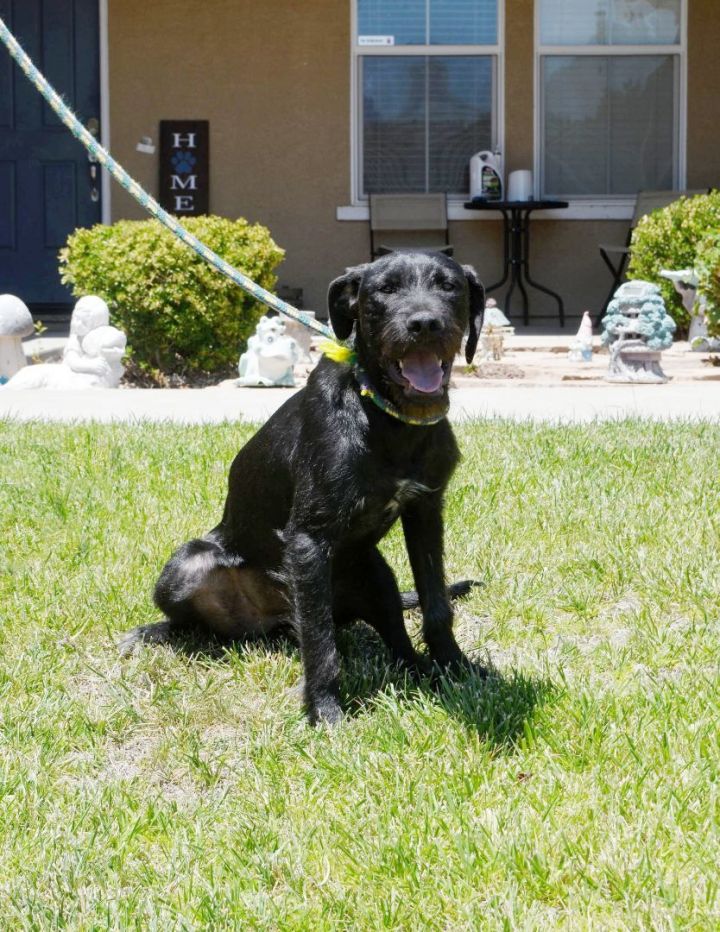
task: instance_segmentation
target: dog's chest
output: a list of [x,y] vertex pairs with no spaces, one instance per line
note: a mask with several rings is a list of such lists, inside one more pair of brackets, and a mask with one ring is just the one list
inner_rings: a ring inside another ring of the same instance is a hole
[[358,499],[353,516],[347,527],[348,539],[369,538],[376,541],[381,539],[411,502],[430,492],[430,488],[418,480],[403,479],[379,482],[372,489]]

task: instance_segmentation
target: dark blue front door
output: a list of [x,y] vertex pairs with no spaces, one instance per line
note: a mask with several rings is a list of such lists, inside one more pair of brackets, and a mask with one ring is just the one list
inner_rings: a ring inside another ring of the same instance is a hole
[[[93,181],[86,152],[63,125],[0,45],[0,293],[11,292],[39,311],[70,304],[71,293],[61,284],[58,271],[58,251],[75,228],[100,222],[99,176]],[[0,15],[45,76],[87,126],[92,119],[97,126],[100,114],[98,0],[0,0]]]

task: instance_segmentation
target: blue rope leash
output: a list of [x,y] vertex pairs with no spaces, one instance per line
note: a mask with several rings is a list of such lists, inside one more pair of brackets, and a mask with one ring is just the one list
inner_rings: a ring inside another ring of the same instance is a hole
[[0,17],[0,38],[17,64],[64,124],[92,155],[147,211],[194,251],[246,292],[270,308],[333,340],[335,337],[332,330],[309,314],[294,307],[252,281],[249,277],[228,263],[180,224],[175,217],[168,213],[136,182],[79,121],[75,115],[36,67]]

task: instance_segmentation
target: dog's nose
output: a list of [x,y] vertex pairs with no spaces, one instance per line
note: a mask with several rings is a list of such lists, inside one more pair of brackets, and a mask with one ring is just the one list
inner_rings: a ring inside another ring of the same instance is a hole
[[429,311],[420,311],[414,313],[407,318],[407,329],[414,335],[418,335],[430,333],[438,333],[443,329],[443,325],[441,317]]

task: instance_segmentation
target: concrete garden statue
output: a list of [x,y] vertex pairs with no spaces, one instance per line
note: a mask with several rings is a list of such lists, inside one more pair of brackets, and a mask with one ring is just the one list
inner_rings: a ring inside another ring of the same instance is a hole
[[72,314],[69,339],[64,351],[61,363],[48,363],[25,367],[7,382],[6,389],[36,389],[40,388],[59,389],[107,388],[117,387],[124,371],[122,361],[127,342],[125,334],[118,329],[109,325],[109,313],[107,305],[101,298],[94,296],[85,296],[78,301]]
[[675,289],[681,297],[683,305],[690,315],[690,325],[688,335],[688,340],[691,350],[701,352],[720,352],[720,338],[709,337],[707,328],[706,315],[706,299],[697,289],[699,278],[697,273],[694,269],[668,270],[663,269],[659,272],[661,276],[673,282]]
[[585,311],[575,338],[571,344],[568,353],[568,360],[576,362],[590,362],[592,359],[592,341],[593,337],[592,328],[592,321],[589,312]]
[[491,298],[486,303],[480,337],[480,342],[483,361],[491,360],[498,361],[502,359],[504,350],[504,340],[506,336],[512,336],[515,331],[510,321],[499,308],[495,300]]
[[656,285],[640,280],[634,280],[621,285],[609,305],[602,323],[603,329],[602,342],[609,347],[610,357],[609,369],[605,377],[608,382],[623,382],[663,383],[669,380],[660,367],[661,351],[671,346],[676,324],[666,312],[660,290]]
[[26,361],[22,345],[22,339],[32,334],[34,330],[34,324],[30,312],[24,303],[16,296],[9,294],[0,295],[0,385],[6,382],[26,365]]
[[280,318],[263,316],[258,323],[255,334],[249,338],[247,351],[241,355],[238,368],[240,377],[236,384],[243,386],[295,386],[293,369],[300,356],[297,342],[285,333],[285,324]]

